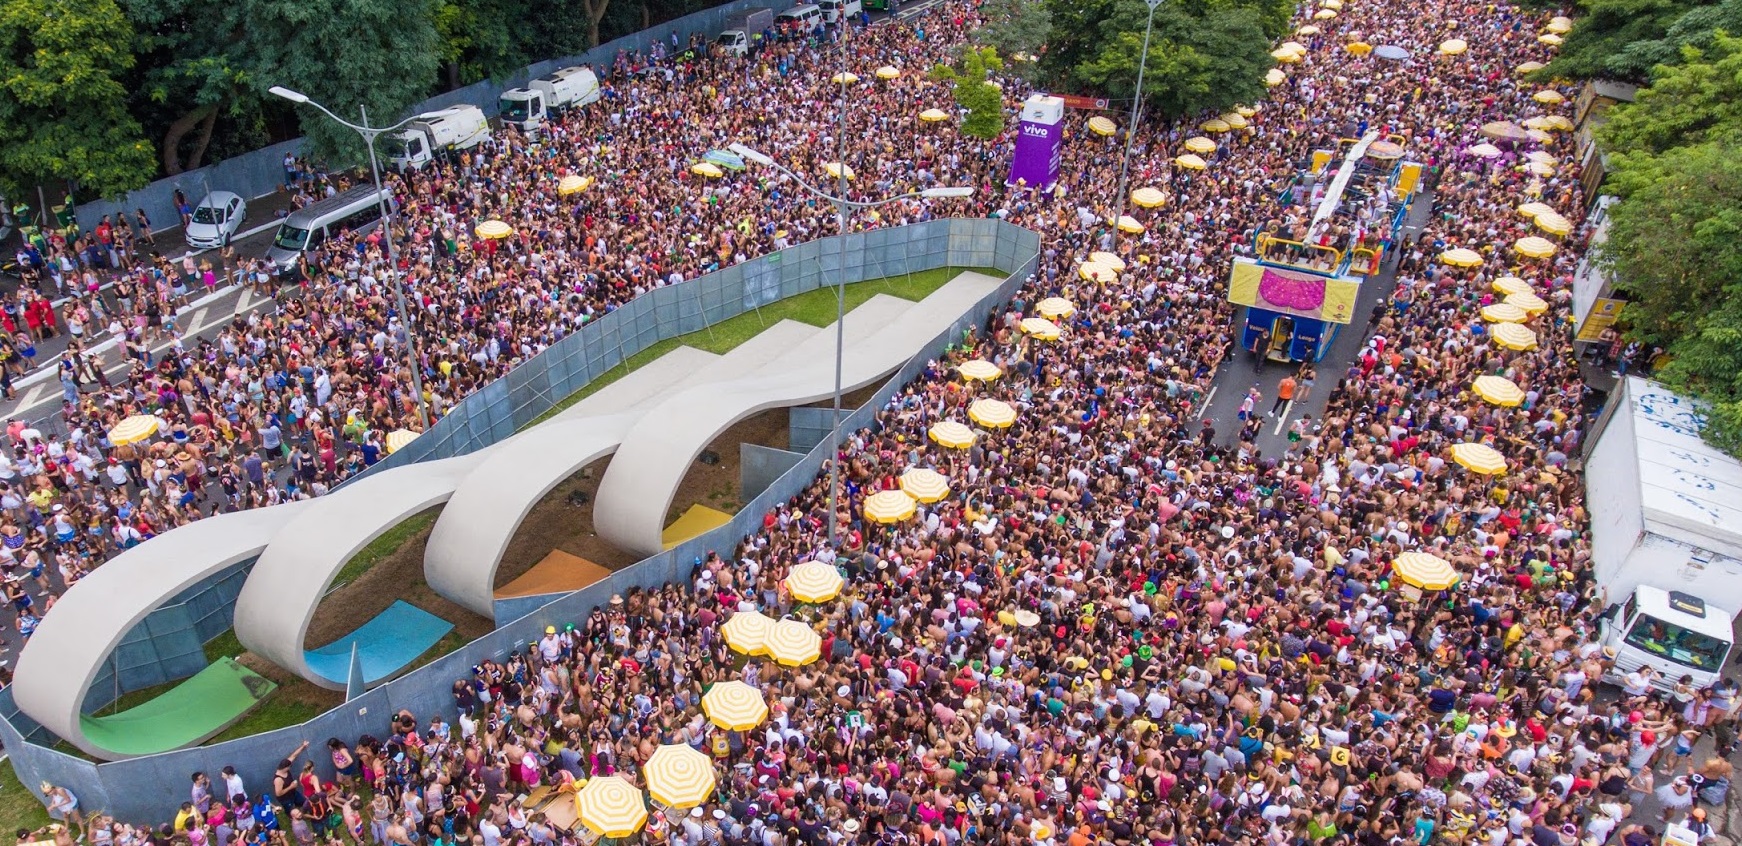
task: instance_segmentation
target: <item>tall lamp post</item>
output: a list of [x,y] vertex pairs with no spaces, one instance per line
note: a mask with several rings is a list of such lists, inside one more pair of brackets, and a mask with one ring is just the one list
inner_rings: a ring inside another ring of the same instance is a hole
[[416,118],[408,118],[390,126],[378,128],[369,126],[366,107],[359,104],[363,124],[350,123],[302,93],[280,86],[273,86],[268,91],[295,104],[312,106],[334,121],[356,132],[365,140],[369,155],[372,175],[381,211],[393,290],[405,337],[412,389],[414,393],[421,430],[427,431],[431,424],[422,386],[420,358],[404,291],[404,280],[397,268],[397,254],[392,229],[392,206],[381,189],[382,183],[375,145],[376,139],[381,135],[402,128]]
[[[830,460],[828,538],[831,549],[837,548],[838,532],[838,451],[842,395],[844,342],[846,242],[849,231],[849,212],[873,208],[908,199],[958,199],[970,197],[974,192],[973,187],[936,187],[871,201],[858,201],[847,198],[845,189],[837,196],[813,185],[793,171],[777,163],[772,157],[740,143],[732,143],[728,149],[747,161],[772,168],[791,179],[807,192],[835,206],[840,236],[840,265],[835,286],[837,297],[835,369],[830,436],[831,455]],[[842,184],[845,185],[846,167],[844,161],[837,163],[841,170]]]
[[1117,193],[1112,218],[1114,237],[1118,237],[1120,217],[1124,216],[1128,201],[1127,194],[1127,183],[1128,165],[1134,142],[1135,135],[1141,116],[1143,97],[1143,84],[1147,55],[1149,51],[1155,13],[1164,0],[1145,0],[1149,10],[1138,73],[1131,120],[1126,130],[1127,140],[1121,162]]

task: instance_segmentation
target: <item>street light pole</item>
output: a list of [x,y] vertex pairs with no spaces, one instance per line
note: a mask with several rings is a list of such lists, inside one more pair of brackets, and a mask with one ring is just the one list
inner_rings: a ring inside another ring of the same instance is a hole
[[798,174],[774,161],[772,157],[740,143],[732,143],[727,148],[747,161],[772,168],[791,179],[803,190],[825,201],[835,203],[837,210],[837,222],[840,228],[840,251],[841,265],[838,271],[835,374],[830,435],[830,470],[828,538],[831,549],[837,548],[839,431],[844,365],[844,342],[846,241],[849,212],[881,206],[912,198],[941,199],[956,199],[970,197],[974,192],[973,187],[947,187],[931,188],[872,201],[854,201],[846,197],[846,162],[837,162],[840,172],[840,195],[832,195],[812,185]]
[[404,290],[405,282],[397,266],[397,253],[393,231],[393,207],[382,190],[382,184],[375,143],[380,135],[397,130],[413,120],[408,118],[388,127],[370,127],[365,106],[359,104],[362,124],[355,124],[341,118],[321,104],[298,92],[276,85],[269,92],[295,103],[312,106],[336,122],[358,133],[366,143],[384,231],[391,284],[405,339],[412,389],[422,431],[427,431],[431,424],[422,386],[420,357]]
[[1127,195],[1127,184],[1128,166],[1142,109],[1143,95],[1143,83],[1153,26],[1154,16],[1162,0],[1145,0],[1149,10],[1133,103],[1132,116],[1126,129],[1127,140],[1121,162],[1119,179],[1112,218],[1114,238],[1118,238],[1120,217],[1124,216],[1128,201]]
[[[831,452],[829,458],[828,538],[831,552],[837,551],[840,421],[841,416],[844,355],[845,277],[849,229],[848,180],[846,153],[848,79],[842,75],[838,113],[837,151],[838,183],[837,221],[839,232],[839,265],[837,271],[836,351],[830,435]],[[838,21],[840,25],[841,75],[849,72],[847,38],[850,27],[847,21],[844,2],[838,8]]]

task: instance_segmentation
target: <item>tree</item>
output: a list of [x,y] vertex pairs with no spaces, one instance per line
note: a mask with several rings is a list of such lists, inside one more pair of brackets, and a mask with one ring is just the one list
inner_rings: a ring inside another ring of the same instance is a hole
[[[1272,64],[1268,51],[1273,29],[1288,19],[1278,5],[1267,0],[1243,5],[1165,4],[1157,8],[1144,75],[1145,107],[1168,119],[1208,110],[1222,111],[1236,104],[1258,99],[1264,93],[1263,76]],[[1042,63],[1042,74],[1122,100],[1134,96],[1149,7],[1138,0],[1090,0],[1078,3],[1053,0],[1054,34]]]
[[1651,85],[1638,92],[1634,103],[1620,105],[1611,111],[1609,121],[1598,131],[1605,150],[1617,154],[1658,154],[1679,146],[1697,145],[1713,139],[1735,136],[1742,128],[1742,40],[1717,34],[1709,51],[1687,46],[1682,64],[1661,67]]
[[932,70],[932,78],[954,83],[954,96],[958,105],[969,112],[961,130],[967,135],[985,139],[996,139],[1003,131],[1005,120],[1001,91],[989,81],[990,72],[1003,69],[1003,64],[995,47],[968,47],[962,51],[959,70],[942,63]]
[[1579,79],[1604,78],[1643,83],[1656,62],[1635,52],[1632,45],[1654,42],[1665,37],[1673,24],[1684,14],[1699,4],[1693,0],[1585,0],[1580,4],[1582,12],[1557,55],[1542,75]]
[[68,183],[85,193],[114,197],[148,182],[154,170],[152,151],[137,121],[126,111],[126,90],[117,79],[133,65],[131,27],[115,0],[0,0],[0,192],[16,197],[45,182]]
[[514,24],[524,18],[526,11],[522,4],[508,0],[440,0],[435,7],[433,23],[440,39],[446,87],[452,90],[489,78],[505,78],[530,63],[531,59],[517,41]]
[[1049,40],[1052,28],[1050,10],[1044,0],[983,0],[979,10],[983,23],[976,36],[979,41],[996,49],[1000,55],[1011,57],[1025,73],[1035,68],[1035,59]]

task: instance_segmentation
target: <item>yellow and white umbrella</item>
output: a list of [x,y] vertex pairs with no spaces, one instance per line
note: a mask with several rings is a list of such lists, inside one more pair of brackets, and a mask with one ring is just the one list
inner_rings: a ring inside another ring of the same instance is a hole
[[1530,315],[1522,309],[1514,305],[1503,302],[1489,305],[1482,308],[1481,313],[1482,318],[1491,323],[1524,323],[1530,319]]
[[1234,130],[1240,130],[1248,128],[1250,125],[1245,116],[1235,112],[1230,112],[1221,116],[1221,120],[1228,124]]
[[1531,96],[1537,102],[1549,105],[1556,105],[1565,102],[1565,97],[1557,91],[1550,89],[1544,89],[1538,91]]
[[143,442],[158,433],[163,425],[163,421],[156,416],[145,414],[136,414],[123,419],[108,431],[107,438],[112,445],[118,446]]
[[1462,579],[1449,562],[1437,556],[1422,552],[1406,552],[1397,556],[1393,562],[1393,568],[1399,579],[1408,584],[1427,590],[1445,590],[1455,585]]
[[995,380],[1003,375],[1003,371],[991,362],[981,359],[974,359],[958,365],[957,369],[964,379],[975,381],[991,381]]
[[1317,35],[1321,33],[1321,27],[1310,24],[1298,28],[1295,34],[1303,37]]
[[1121,215],[1114,219],[1109,219],[1109,223],[1115,224],[1120,231],[1129,234],[1140,234],[1144,232],[1146,228],[1141,222],[1129,216]]
[[1574,125],[1570,119],[1562,115],[1552,115],[1548,117],[1548,128],[1553,131],[1558,131],[1569,132],[1574,129]]
[[826,162],[824,165],[824,170],[831,178],[836,179],[841,178],[844,172],[846,178],[850,180],[855,178],[856,174],[854,170],[848,165],[843,165],[837,162]]
[[1061,328],[1055,323],[1045,318],[1039,317],[1030,317],[1022,320],[1019,324],[1021,331],[1038,340],[1047,341],[1058,340],[1062,334]]
[[1440,54],[1447,56],[1456,56],[1464,53],[1468,50],[1468,46],[1467,42],[1461,39],[1448,39],[1440,44],[1438,50]]
[[[1284,64],[1292,64],[1300,62],[1304,59],[1305,53],[1279,48],[1271,52],[1272,57],[1277,61]],[[1211,130],[1212,131],[1225,132],[1227,129]]]
[[1335,19],[1338,15],[1338,11],[1331,9],[1325,8],[1317,11],[1312,17],[1316,20],[1326,20]]
[[985,398],[977,400],[970,405],[968,412],[970,418],[981,425],[993,428],[1007,428],[1013,425],[1018,416],[1017,410],[1010,404],[994,399]]
[[1166,200],[1166,195],[1158,189],[1151,187],[1143,187],[1135,190],[1131,193],[1131,199],[1134,204],[1143,208],[1155,208],[1165,204]]
[[1522,166],[1524,170],[1536,176],[1545,177],[1554,175],[1556,170],[1552,165],[1536,162],[1527,162]]
[[1552,33],[1539,36],[1537,40],[1541,43],[1553,47],[1558,47],[1563,43],[1563,39],[1559,36]]
[[1485,444],[1469,442],[1454,445],[1449,452],[1454,462],[1473,472],[1484,475],[1499,475],[1506,471],[1506,460],[1500,452]]
[[746,731],[756,728],[767,718],[768,712],[767,704],[759,690],[739,680],[731,680],[714,684],[702,698],[703,711],[715,726],[732,731]]
[[1184,148],[1191,153],[1206,154],[1213,153],[1217,148],[1217,143],[1208,137],[1200,136],[1194,136],[1187,139],[1183,144]]
[[1188,153],[1177,156],[1174,160],[1175,164],[1180,167],[1185,169],[1199,171],[1207,169],[1207,162],[1202,158],[1195,154]]
[[1546,66],[1546,64],[1538,61],[1526,61],[1515,67],[1515,73],[1519,75],[1525,75],[1540,70]]
[[1530,285],[1520,278],[1515,276],[1505,276],[1495,280],[1490,284],[1493,290],[1504,295],[1510,295],[1520,293],[1532,293]]
[[635,835],[647,821],[647,810],[641,791],[624,778],[617,776],[602,776],[591,779],[577,792],[575,800],[580,822],[593,832],[603,837],[626,838]]
[[813,560],[800,563],[791,568],[784,581],[790,593],[801,602],[818,603],[830,601],[837,597],[844,588],[845,580],[836,567],[827,563]]
[[901,490],[921,503],[931,503],[940,501],[950,495],[951,490],[948,477],[929,468],[912,468],[902,473],[898,480]]
[[1537,236],[1528,236],[1515,241],[1514,250],[1521,255],[1532,258],[1543,258],[1553,255],[1556,250],[1555,244],[1547,239]]
[[1496,344],[1504,348],[1517,351],[1525,351],[1534,350],[1538,345],[1538,339],[1536,333],[1520,323],[1497,323],[1490,327],[1489,331]]
[[404,429],[398,429],[388,433],[385,439],[385,445],[388,455],[396,452],[408,445],[422,433]]
[[1468,248],[1457,247],[1443,252],[1440,256],[1440,260],[1447,265],[1463,268],[1477,267],[1483,264],[1484,260],[1480,254]]
[[1536,294],[1528,291],[1508,295],[1504,301],[1505,304],[1513,305],[1532,315],[1544,313],[1548,310],[1548,303]]
[[1268,70],[1265,76],[1265,82],[1268,87],[1275,87],[1284,83],[1288,77],[1281,69],[1273,68]]
[[967,449],[972,447],[977,438],[977,434],[971,429],[965,425],[954,421],[945,421],[932,425],[927,433],[931,440],[948,449]]
[[1094,116],[1089,119],[1087,123],[1088,129],[1095,134],[1102,136],[1113,136],[1117,131],[1117,126],[1112,120],[1103,116]]
[[1040,315],[1049,319],[1057,319],[1068,318],[1075,313],[1076,307],[1069,300],[1059,297],[1048,297],[1036,304],[1036,310]]
[[651,799],[669,808],[684,809],[703,804],[713,796],[716,784],[716,773],[713,760],[706,754],[685,743],[660,745],[644,764],[643,772]]
[[949,119],[949,114],[942,109],[934,108],[929,108],[919,113],[920,120],[927,122],[941,122]]
[[559,182],[557,188],[558,194],[562,196],[569,196],[586,191],[594,182],[593,176],[584,177],[576,175],[570,175],[562,178]]
[[1079,275],[1085,280],[1101,284],[1107,284],[1117,281],[1118,273],[1108,266],[1092,261],[1086,261],[1079,266]]
[[1482,142],[1467,148],[1466,152],[1472,155],[1482,158],[1493,158],[1501,155],[1502,151],[1494,145],[1486,142]]
[[500,220],[488,220],[479,224],[475,229],[475,233],[478,238],[488,240],[498,240],[506,238],[513,234],[513,228],[507,223]]
[[724,175],[724,171],[716,165],[710,162],[699,162],[692,165],[690,169],[692,173],[709,178],[719,178]]
[[899,69],[891,65],[886,65],[878,68],[875,72],[875,76],[879,79],[887,81],[895,79],[899,77],[901,73]]
[[1572,227],[1571,221],[1559,214],[1551,212],[1535,216],[1534,222],[1537,227],[1550,235],[1563,236],[1570,234]]
[[855,83],[860,80],[857,75],[850,72],[840,72],[831,77],[831,81],[837,84],[848,85]]
[[1569,32],[1573,26],[1573,22],[1571,18],[1563,16],[1554,16],[1548,23],[1544,29],[1552,33],[1563,34]]
[[740,654],[749,655],[764,654],[766,647],[766,640],[774,625],[774,620],[756,611],[738,611],[721,626],[721,631],[729,647]]
[[1515,383],[1509,379],[1495,375],[1484,375],[1476,377],[1471,386],[1472,393],[1489,403],[1505,407],[1514,407],[1522,404],[1525,398],[1524,391]]
[[1126,268],[1126,262],[1116,254],[1104,251],[1095,251],[1090,254],[1089,261],[1108,267],[1117,272],[1123,272]]
[[902,490],[885,490],[873,494],[865,499],[862,511],[865,518],[875,523],[892,524],[907,520],[914,516],[917,510],[917,501]]
[[776,624],[768,640],[767,648],[768,656],[783,666],[802,666],[820,658],[821,638],[812,628],[799,620],[787,619]]
[[1199,126],[1204,131],[1212,133],[1222,133],[1231,131],[1232,127],[1225,121],[1218,118],[1214,118],[1206,121]]
[[1538,162],[1551,165],[1555,165],[1559,163],[1559,158],[1553,154],[1543,150],[1534,150],[1527,153],[1525,157],[1528,161]]
[[1517,211],[1524,217],[1533,219],[1539,215],[1556,213],[1552,207],[1544,203],[1537,201],[1532,201],[1519,205]]

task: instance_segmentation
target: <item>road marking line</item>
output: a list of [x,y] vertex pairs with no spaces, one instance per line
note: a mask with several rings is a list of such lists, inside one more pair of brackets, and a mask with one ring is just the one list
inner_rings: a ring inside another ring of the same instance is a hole
[[193,312],[188,323],[187,333],[191,334],[199,332],[203,327],[202,322],[210,310],[210,307],[202,307]]
[[17,408],[21,410],[33,407],[47,390],[47,382],[41,382],[29,388],[18,402]]
[[1220,386],[1213,384],[1211,389],[1205,397],[1199,413],[1203,414],[1207,413]]
[[1293,401],[1291,398],[1284,406],[1273,435],[1280,435],[1286,423],[1293,406]]

